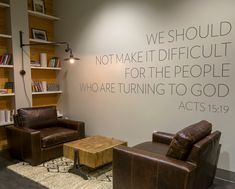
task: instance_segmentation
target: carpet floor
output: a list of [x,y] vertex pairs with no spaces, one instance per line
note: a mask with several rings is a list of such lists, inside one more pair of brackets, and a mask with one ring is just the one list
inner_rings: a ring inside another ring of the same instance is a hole
[[57,159],[44,163],[38,166],[32,166],[24,162],[20,162],[16,164],[11,165],[6,168],[17,173],[41,185],[51,189],[112,189],[112,176],[111,165],[106,166],[96,170],[91,170],[86,167],[82,167],[82,171],[88,176],[88,180],[84,179],[78,175],[69,172],[73,166],[73,161],[65,158],[57,158]]

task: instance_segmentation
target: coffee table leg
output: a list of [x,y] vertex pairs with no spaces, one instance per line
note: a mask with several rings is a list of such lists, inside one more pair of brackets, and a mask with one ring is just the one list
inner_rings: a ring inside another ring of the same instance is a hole
[[79,168],[80,166],[80,161],[79,152],[76,148],[74,151],[74,166],[75,168]]
[[75,173],[76,173],[83,178],[83,179],[88,180],[88,176],[84,173],[82,172],[80,162],[79,150],[78,149],[74,149],[74,169]]

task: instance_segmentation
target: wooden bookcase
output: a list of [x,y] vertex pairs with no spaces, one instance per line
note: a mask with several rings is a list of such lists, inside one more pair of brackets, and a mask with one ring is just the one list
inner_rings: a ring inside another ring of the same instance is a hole
[[[9,7],[10,9],[9,1],[6,1],[0,0],[0,56],[4,55],[6,53],[12,53],[11,42],[11,34],[9,20],[9,16],[10,12]],[[12,82],[14,81],[13,76],[13,65],[1,65],[0,63],[0,88],[3,89],[6,82]],[[0,94],[0,110],[6,110],[6,109],[10,110],[14,109],[14,93],[9,93],[5,94]],[[7,148],[7,142],[5,130],[4,126],[12,123],[0,123],[0,150]]]
[[[54,41],[54,22],[60,19],[54,16],[53,0],[48,0],[44,1],[45,9],[45,13],[40,13],[33,11],[32,0],[28,0],[28,7],[29,27],[30,39],[30,43],[43,42],[33,38],[32,31],[33,28],[42,30],[46,31],[47,39],[50,43]],[[48,83],[58,84],[57,75],[61,68],[38,67],[32,67],[31,69],[32,81],[40,82],[45,81]],[[62,91],[53,91],[48,92],[32,92],[32,100],[33,106],[57,105]],[[30,47],[30,57],[31,61],[39,61],[40,53],[47,53],[47,61],[49,62],[50,59],[55,56],[55,46],[51,45],[37,45]],[[44,41],[45,44],[48,42]]]
[[[11,27],[15,28],[10,24],[16,22],[16,16],[10,11],[21,10],[28,11],[28,18],[20,19],[23,20],[24,29],[29,29],[29,43],[37,43],[42,42],[36,39],[33,39],[32,28],[38,29],[46,31],[47,37],[48,40],[43,42],[47,45],[37,46],[30,46],[30,60],[39,60],[40,53],[47,53],[48,63],[51,58],[55,56],[56,47],[46,43],[54,41],[54,23],[60,19],[52,14],[54,14],[53,1],[55,0],[44,0],[45,6],[45,13],[41,13],[33,11],[33,0],[24,0],[25,6],[28,1],[28,10],[24,9],[27,7],[23,7],[17,6],[16,0],[0,0],[0,56],[6,53],[12,53],[16,59],[18,58],[17,53],[19,50],[17,45],[15,45],[15,38],[17,41],[18,36],[15,31],[11,32]],[[48,83],[52,83],[56,84],[60,82],[57,79],[57,74],[61,71],[60,67],[53,68],[51,67],[31,67],[31,74],[31,78],[28,78],[27,82],[34,81],[45,81]],[[62,91],[57,91],[34,92],[28,95],[32,95],[32,105],[35,106],[58,105]],[[14,76],[18,78],[19,66],[18,62],[14,67],[14,62],[13,65],[0,65],[0,88],[4,88],[6,82],[14,82],[16,85],[17,81],[14,80]],[[14,92],[0,95],[0,110],[4,109],[16,109],[19,104],[20,98],[16,97]],[[0,150],[7,148],[7,143],[5,126],[13,123],[0,123]],[[18,95],[19,91],[16,91],[16,95]],[[28,26],[26,23],[27,20]]]

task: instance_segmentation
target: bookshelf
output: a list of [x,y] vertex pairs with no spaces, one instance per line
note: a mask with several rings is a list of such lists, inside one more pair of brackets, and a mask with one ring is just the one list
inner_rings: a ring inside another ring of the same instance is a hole
[[55,70],[59,71],[62,70],[61,67],[37,67],[31,66],[31,69],[34,70]]
[[8,93],[6,94],[0,94],[0,97],[6,97],[15,96],[15,94],[13,93]]
[[[50,0],[44,1],[45,9],[45,13],[35,12],[32,8],[32,0],[28,0],[28,14],[29,26],[30,40],[29,38],[30,43],[43,43],[46,45],[36,45],[30,47],[30,57],[31,61],[35,61],[38,62],[40,58],[40,53],[47,53],[47,62],[49,62],[51,58],[55,57],[55,52],[56,46],[49,44],[54,42],[54,22],[61,19],[53,15],[54,11],[53,5],[54,1]],[[32,83],[39,82],[39,83],[44,81],[48,84],[55,84],[59,83],[57,79],[57,72],[62,70],[60,67],[44,67],[46,66],[41,67],[31,66]],[[32,102],[33,106],[58,105],[59,98],[62,91],[57,91],[32,92]],[[32,29],[34,28],[45,31],[47,36],[47,41],[44,40],[34,39],[32,35]]]
[[0,65],[0,68],[13,68],[13,65]]
[[[3,57],[8,53],[12,54],[11,40],[12,38],[10,28],[9,18],[9,14],[10,6],[9,1],[0,1],[0,56]],[[13,65],[9,65],[9,63],[3,65],[3,61],[0,61],[0,89],[4,89],[5,87],[5,83],[8,82],[12,82],[14,81],[13,74]],[[14,109],[14,93],[10,93],[4,94],[0,93],[0,109]],[[12,58],[11,56],[10,54],[10,58]]]
[[44,92],[32,92],[32,95],[41,95],[54,94],[60,94],[63,92],[61,91],[48,91]]
[[10,6],[10,5],[6,3],[0,2],[0,8],[9,8]]
[[51,15],[40,13],[30,10],[28,10],[28,14],[32,16],[39,17],[45,19],[47,19],[53,21],[58,21],[59,19],[60,18]]
[[[9,0],[5,0],[5,1],[0,0],[0,56],[4,57],[3,56],[8,53],[12,54],[12,38],[10,26],[10,20],[11,20],[9,16],[10,14],[10,7]],[[0,65],[0,89],[4,89],[5,87],[5,83],[8,82],[14,82],[13,71],[14,66],[12,65],[3,65],[3,62],[1,58]],[[0,110],[12,110],[15,108],[14,104],[15,98],[14,100],[15,94],[11,92],[10,94],[9,92],[5,94],[0,93]],[[0,125],[0,150],[8,148],[7,147],[7,142],[6,135],[5,126],[12,124],[12,122],[6,122],[1,120]]]
[[0,32],[0,38],[4,38],[11,39],[13,37],[11,35],[1,34]]
[[10,122],[6,122],[2,124],[0,124],[0,127],[2,127],[14,124],[14,122],[12,121]]
[[31,42],[38,43],[42,43],[49,44],[54,42],[52,41],[48,41],[36,39],[29,38],[31,39],[29,41]]

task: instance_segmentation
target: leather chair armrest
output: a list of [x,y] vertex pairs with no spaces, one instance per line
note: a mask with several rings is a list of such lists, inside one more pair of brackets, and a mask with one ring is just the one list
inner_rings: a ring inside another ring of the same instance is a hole
[[170,144],[172,140],[175,135],[170,133],[160,132],[154,132],[152,135],[152,142],[157,142],[169,145]]
[[41,148],[41,144],[40,131],[35,130],[27,128],[24,128],[12,126],[7,126],[9,127],[6,127],[7,138],[10,151],[12,155],[24,160],[28,160],[32,165],[36,165],[40,160]]
[[151,189],[149,188],[180,189],[193,189],[193,179],[195,175],[196,170],[196,166],[192,164],[182,161],[167,157],[162,155],[156,154],[138,149],[131,148],[124,146],[119,146],[114,148],[113,153],[113,189],[128,188],[143,189],[141,188]]
[[33,129],[22,127],[17,127],[13,125],[9,125],[11,126],[7,126],[6,129],[7,133],[12,132],[13,132],[19,135],[23,135],[32,134],[39,133],[41,132]]
[[66,119],[58,119],[58,125],[61,127],[65,127],[75,130],[77,130],[79,134],[79,138],[84,138],[85,136],[85,123],[81,121],[77,121]]

